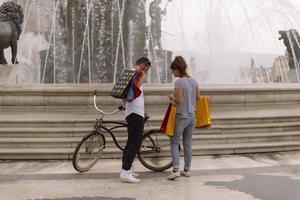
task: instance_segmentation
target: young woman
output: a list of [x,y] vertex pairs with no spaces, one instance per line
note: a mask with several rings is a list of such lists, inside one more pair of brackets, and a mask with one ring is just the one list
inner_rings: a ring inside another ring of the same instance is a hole
[[[168,179],[173,180],[181,176],[190,177],[190,171],[192,155],[192,136],[195,124],[195,119],[196,99],[200,99],[200,94],[197,82],[187,74],[187,65],[184,58],[181,56],[176,56],[170,67],[174,76],[179,78],[175,82],[175,88],[174,95],[168,96],[171,102],[176,105],[176,115],[174,135],[170,140],[171,146],[171,153],[173,165],[173,169],[171,174],[169,175]],[[179,151],[180,139],[181,135],[183,139],[184,159],[184,167],[182,173],[179,172],[180,166],[180,155]]]

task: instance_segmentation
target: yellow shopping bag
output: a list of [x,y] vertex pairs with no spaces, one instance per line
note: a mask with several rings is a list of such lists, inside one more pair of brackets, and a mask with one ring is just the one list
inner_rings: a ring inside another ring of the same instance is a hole
[[196,110],[195,114],[196,116],[196,120],[195,127],[197,128],[207,126],[211,124],[211,120],[209,108],[209,101],[207,97],[201,97],[196,103]]
[[174,134],[176,114],[176,107],[173,105],[172,104],[168,120],[165,134],[169,136],[173,136]]

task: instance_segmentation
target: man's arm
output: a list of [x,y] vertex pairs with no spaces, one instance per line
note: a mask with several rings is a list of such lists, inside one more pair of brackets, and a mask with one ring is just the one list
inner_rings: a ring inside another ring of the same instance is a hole
[[144,83],[145,79],[145,73],[142,69],[139,73],[141,73],[140,77],[139,78],[139,82],[138,80],[137,86],[139,87]]

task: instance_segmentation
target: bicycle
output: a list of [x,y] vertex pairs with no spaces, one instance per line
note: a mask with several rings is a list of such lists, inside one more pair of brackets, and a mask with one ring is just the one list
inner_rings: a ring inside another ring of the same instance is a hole
[[[100,118],[97,118],[92,131],[81,139],[76,148],[74,152],[72,160],[73,166],[78,172],[85,172],[92,168],[97,162],[104,150],[106,146],[107,141],[105,135],[107,134],[111,136],[114,143],[119,150],[123,151],[123,147],[119,143],[113,132],[118,129],[122,129],[126,128],[127,132],[127,125],[125,122],[117,121],[105,121],[104,118],[105,115],[111,115],[126,109],[122,106],[119,106],[115,111],[109,112],[105,112],[97,107],[96,103],[97,91],[94,91],[94,106],[97,111],[101,114]],[[168,169],[172,167],[172,162],[170,158],[170,150],[169,137],[162,133],[161,133],[159,129],[152,129],[144,133],[142,143],[137,155],[139,160],[142,165],[151,170],[156,171],[163,171]],[[150,116],[145,116],[144,123],[146,123]],[[111,128],[104,126],[110,124],[115,125]]]

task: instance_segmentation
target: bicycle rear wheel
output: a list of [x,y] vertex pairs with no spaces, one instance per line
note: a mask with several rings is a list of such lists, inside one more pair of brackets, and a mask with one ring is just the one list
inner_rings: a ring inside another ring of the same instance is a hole
[[143,139],[138,155],[138,157],[141,163],[147,168],[154,171],[163,171],[172,167],[172,161],[170,157],[171,154],[170,149],[170,138],[164,134],[160,132],[160,130],[156,129],[158,130],[151,130],[144,135]]
[[105,140],[103,135],[99,133],[95,132],[91,132],[91,133],[85,136],[80,142],[77,146],[74,152],[72,162],[75,169],[80,172],[83,172],[87,171],[94,166],[101,155],[105,146]]

